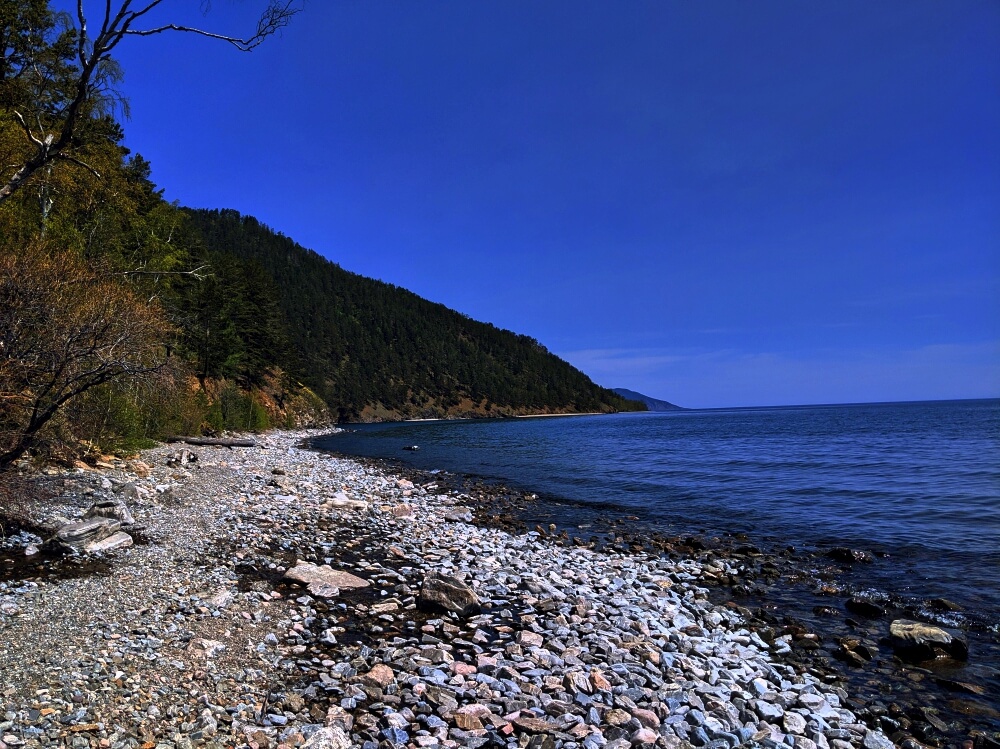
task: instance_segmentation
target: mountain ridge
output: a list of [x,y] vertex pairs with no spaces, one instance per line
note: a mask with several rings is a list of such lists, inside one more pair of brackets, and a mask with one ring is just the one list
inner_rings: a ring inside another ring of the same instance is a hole
[[685,410],[685,408],[664,400],[654,398],[629,389],[621,388],[612,388],[611,390],[620,396],[628,400],[636,401],[646,405],[647,410],[657,412],[680,410]]
[[400,418],[507,416],[531,414],[641,410],[636,404],[595,383],[586,375],[552,353],[536,340],[471,318],[396,285],[355,274],[254,219],[232,210],[184,209],[211,263],[221,267],[231,262],[255,268],[261,278],[247,298],[272,318],[270,341],[285,341],[285,350],[266,351],[274,365],[298,377],[328,403],[339,421],[390,420]]

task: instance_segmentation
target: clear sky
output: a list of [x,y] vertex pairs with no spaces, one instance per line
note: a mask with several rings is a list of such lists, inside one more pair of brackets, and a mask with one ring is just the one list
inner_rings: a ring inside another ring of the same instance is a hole
[[[534,337],[607,387],[626,387],[691,407],[903,400],[1000,396],[1000,4],[996,0],[786,1],[393,0],[305,0],[305,10],[284,33],[249,55],[188,34],[129,40],[119,49],[133,118],[125,124],[128,145],[148,158],[167,197],[188,206],[236,208],[353,271],[397,284],[481,320]],[[262,3],[217,1],[203,18],[197,0],[169,1],[159,17],[234,33],[249,30]]]

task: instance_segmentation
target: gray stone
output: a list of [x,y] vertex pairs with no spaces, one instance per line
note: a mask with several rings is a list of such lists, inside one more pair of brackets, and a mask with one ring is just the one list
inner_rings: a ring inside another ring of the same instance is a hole
[[784,714],[783,708],[778,705],[761,700],[756,700],[753,704],[757,713],[762,719],[770,721],[776,721],[782,718]]
[[314,583],[339,588],[361,588],[368,587],[368,581],[347,572],[332,569],[329,565],[318,566],[307,562],[300,562],[285,573],[285,578],[309,585]]
[[478,596],[471,588],[459,579],[431,571],[425,575],[420,591],[418,602],[419,607],[424,610],[435,611],[444,610],[454,612],[462,616],[466,616],[478,612],[481,606]]
[[351,740],[347,733],[338,725],[322,727],[312,733],[302,746],[302,749],[349,749],[353,746]]
[[784,714],[783,724],[785,729],[788,733],[797,734],[801,735],[805,733],[806,725],[806,719],[799,713],[789,711]]
[[223,651],[226,650],[226,645],[219,641],[197,637],[192,639],[187,648],[189,652],[197,653],[202,655],[208,659]]
[[133,546],[133,538],[122,530],[106,538],[89,543],[82,549],[88,553],[106,552]]
[[457,522],[464,522],[471,523],[473,519],[472,511],[469,507],[463,506],[455,506],[455,507],[447,511],[444,516],[446,520]]
[[867,749],[895,749],[894,744],[881,732],[872,730],[868,730],[865,734],[863,741],[863,746]]
[[119,501],[110,499],[96,501],[86,512],[84,517],[88,519],[98,517],[111,518],[119,521],[124,526],[134,525],[135,521],[134,518],[126,505]]
[[340,509],[360,511],[364,511],[368,510],[370,506],[368,502],[361,500],[352,499],[345,492],[337,492],[334,496],[326,500],[322,506],[326,509]]
[[55,533],[55,541],[63,546],[76,550],[83,550],[87,545],[106,538],[115,534],[121,529],[121,522],[114,519],[102,517],[97,517],[77,522],[71,523],[61,526]]

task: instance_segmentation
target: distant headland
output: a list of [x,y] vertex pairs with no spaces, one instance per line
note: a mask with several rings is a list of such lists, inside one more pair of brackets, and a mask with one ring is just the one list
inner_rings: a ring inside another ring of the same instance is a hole
[[645,404],[648,410],[653,412],[680,410],[684,410],[683,407],[674,404],[667,401],[654,398],[629,389],[621,388],[613,388],[611,391],[628,400],[637,401]]

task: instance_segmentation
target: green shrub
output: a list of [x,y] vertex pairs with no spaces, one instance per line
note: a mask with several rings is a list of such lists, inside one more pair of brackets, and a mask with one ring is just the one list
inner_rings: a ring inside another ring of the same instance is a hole
[[234,383],[227,383],[221,391],[218,403],[221,413],[222,422],[225,429],[235,431],[263,431],[270,427],[270,420],[266,411],[253,395],[242,392]]

